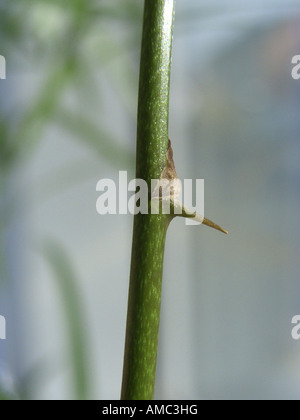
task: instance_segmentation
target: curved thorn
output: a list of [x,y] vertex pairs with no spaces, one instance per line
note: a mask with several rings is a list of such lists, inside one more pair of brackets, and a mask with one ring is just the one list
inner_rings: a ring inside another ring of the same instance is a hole
[[204,218],[202,222],[202,224],[206,225],[222,232],[226,234],[228,234],[228,231],[224,229],[210,220],[206,218]]

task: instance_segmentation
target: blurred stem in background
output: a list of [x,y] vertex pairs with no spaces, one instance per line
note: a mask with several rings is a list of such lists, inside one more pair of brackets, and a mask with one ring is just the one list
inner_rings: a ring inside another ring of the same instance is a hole
[[83,312],[82,298],[79,291],[76,286],[75,277],[70,263],[63,249],[59,246],[57,242],[47,240],[44,247],[44,253],[47,259],[52,266],[63,302],[64,312],[67,324],[67,337],[69,344],[69,349],[68,354],[70,355],[73,380],[74,398],[77,400],[84,400],[89,398],[89,390],[88,357],[86,353],[87,344],[85,337],[86,321]]
[[[134,217],[131,269],[129,292],[123,378],[121,398],[137,400],[142,399],[152,399],[154,395],[159,329],[163,261],[166,231],[170,220],[170,215],[161,214],[157,215],[147,215],[139,214]],[[174,4],[173,0],[145,0],[144,9],[142,44],[141,53],[138,110],[136,164],[136,178],[145,179],[150,187],[151,179],[159,179],[166,162],[166,154],[168,142],[169,87]]]

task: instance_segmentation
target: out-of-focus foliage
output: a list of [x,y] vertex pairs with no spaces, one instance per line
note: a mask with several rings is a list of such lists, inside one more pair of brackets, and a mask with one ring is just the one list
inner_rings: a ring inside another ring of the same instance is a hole
[[[297,215],[299,204],[296,192],[299,184],[298,133],[299,83],[290,78],[290,58],[299,52],[299,7],[296,1],[254,0],[246,4],[232,0],[185,1],[176,4],[173,65],[171,76],[171,108],[170,129],[178,173],[184,177],[205,178],[205,203],[207,216],[217,220],[231,231],[226,241],[203,229],[190,231],[170,228],[166,256],[173,254],[165,268],[165,300],[162,306],[161,347],[158,370],[158,395],[167,398],[195,397],[257,397],[261,389],[262,395],[293,395],[292,381],[296,381],[292,367],[297,366],[290,348],[289,316],[299,308]],[[31,308],[38,305],[38,299],[31,289],[20,298],[32,273],[26,275],[22,255],[29,248],[46,264],[55,290],[59,290],[57,304],[47,315],[51,320],[58,307],[64,315],[63,338],[57,345],[66,348],[66,360],[48,349],[30,360],[25,372],[13,371],[13,395],[22,398],[34,398],[66,369],[73,381],[69,394],[75,399],[86,394],[91,385],[87,368],[81,320],[91,316],[80,287],[81,280],[97,297],[97,325],[87,326],[98,339],[104,352],[94,355],[102,368],[96,397],[118,396],[121,368],[117,363],[122,358],[123,336],[119,329],[125,314],[118,315],[120,300],[116,292],[126,281],[129,261],[125,264],[120,253],[123,243],[130,249],[130,238],[125,237],[123,222],[103,218],[93,221],[95,176],[86,157],[92,155],[97,164],[97,176],[106,177],[105,165],[134,172],[134,157],[139,58],[143,1],[137,0],[1,0],[0,5],[0,52],[7,60],[7,79],[0,87],[0,310],[10,295],[16,312],[15,337],[6,341],[20,344],[19,353],[10,363],[22,365],[26,351],[31,354],[42,343],[22,337],[23,305]],[[20,181],[20,173],[35,163],[35,158],[47,143],[56,142],[51,156],[41,157],[41,165],[49,164],[47,170],[34,173],[39,180],[35,199],[25,201],[19,191],[30,187]],[[47,249],[35,245],[45,243],[38,227],[30,243],[19,220],[32,215],[30,228],[49,223],[56,236]],[[74,206],[65,199],[71,189],[92,176],[91,180]],[[80,205],[86,190],[92,191],[88,207],[92,211],[82,215]],[[47,289],[47,275],[40,277],[34,269],[34,286]],[[94,265],[98,275],[89,272],[91,287],[85,279],[86,271],[77,267]],[[56,210],[56,218],[46,212],[49,196],[57,198],[57,207],[49,205],[49,212]],[[83,153],[70,160],[68,153],[78,146]],[[0,343],[0,360],[10,357],[11,349],[3,356]],[[37,335],[45,328],[37,322]],[[71,252],[69,248],[75,241],[78,245]],[[55,165],[62,152],[65,158]],[[178,250],[178,235],[183,246]],[[66,137],[69,146],[63,148]],[[56,231],[52,225],[59,222]]]
[[[78,108],[82,124],[78,121],[80,132],[77,138],[99,151],[114,163],[114,157],[118,162],[121,155],[125,163],[132,162],[132,152],[125,149],[121,150],[111,135],[106,135],[102,128],[100,117],[98,126],[89,121],[91,107],[101,112],[102,93],[97,87],[95,80],[102,71],[124,51],[136,50],[138,45],[137,34],[140,27],[141,5],[136,1],[99,2],[95,1],[65,1],[12,0],[2,2],[0,17],[0,50],[5,54],[10,74],[14,73],[14,67],[30,70],[36,69],[36,76],[40,78],[39,87],[32,93],[30,103],[26,104],[19,101],[9,105],[1,114],[1,149],[2,169],[11,167],[18,158],[28,154],[40,142],[42,131],[50,124],[56,123],[63,128],[74,129],[69,119],[77,120],[76,114],[66,106],[66,97],[70,92],[77,96]],[[121,44],[113,35],[115,25],[121,26],[125,29]],[[124,80],[117,79],[125,88],[133,82],[127,81],[128,74],[124,71]]]
[[[135,103],[135,89],[131,89],[136,82],[129,68],[137,75],[137,68],[128,60],[128,67],[122,72],[114,73],[110,68],[126,50],[126,55],[131,51],[132,57],[137,57],[141,24],[142,3],[133,0],[119,1],[70,0],[66,1],[28,0],[4,0],[0,5],[0,52],[6,57],[8,73],[5,89],[3,83],[0,88],[0,232],[6,232],[10,223],[14,223],[15,206],[14,197],[9,195],[9,186],[15,171],[22,162],[30,164],[31,157],[40,145],[45,131],[52,127],[68,132],[74,140],[80,142],[113,165],[133,168],[133,148],[125,147],[106,126],[105,119],[100,117],[106,104],[98,81],[99,77],[107,78],[114,89],[124,90],[131,103],[123,104],[124,111],[132,119],[131,105]],[[75,398],[88,398],[87,374],[84,362],[84,340],[80,338],[83,332],[82,319],[79,315],[80,298],[77,294],[74,279],[59,247],[52,245],[47,247],[46,255],[54,269],[61,289],[70,345],[71,363],[74,374]],[[78,176],[84,178],[88,168],[82,162],[80,169],[74,164],[68,166],[47,180],[52,193],[69,187],[79,181]],[[30,397],[31,385],[43,382],[48,375],[45,363],[27,374],[22,383],[15,385],[24,398]],[[32,73],[37,87],[24,98],[19,94],[14,75],[23,73],[27,77]],[[0,255],[1,283],[8,282],[6,236],[2,234]],[[122,40],[114,35],[116,25],[123,30]],[[70,94],[73,100],[69,101]]]
[[66,329],[69,343],[68,348],[68,352],[72,361],[71,363],[72,371],[72,382],[74,389],[74,395],[77,400],[87,399],[89,396],[89,379],[87,358],[88,360],[88,353],[86,350],[86,320],[82,309],[83,303],[80,294],[75,285],[74,279],[76,276],[73,271],[68,260],[60,246],[56,243],[48,240],[45,245],[44,250],[45,256],[49,261],[54,271],[62,300],[62,306],[65,310],[67,321],[67,327]]

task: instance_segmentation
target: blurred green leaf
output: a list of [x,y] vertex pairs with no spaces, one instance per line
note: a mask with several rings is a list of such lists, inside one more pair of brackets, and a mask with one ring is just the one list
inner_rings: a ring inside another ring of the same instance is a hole
[[10,395],[4,391],[0,389],[0,400],[4,401],[5,400],[13,400],[14,398]]
[[41,137],[41,132],[53,114],[60,100],[63,90],[71,81],[75,75],[76,71],[76,66],[74,60],[68,60],[60,66],[55,67],[45,82],[34,104],[25,115],[18,129],[14,146],[15,155],[21,155],[28,154],[33,148]]
[[22,400],[31,400],[37,393],[39,389],[45,386],[65,369],[62,360],[54,359],[52,354],[47,354],[49,355],[41,357],[30,366],[26,372],[22,376],[18,381],[16,385],[16,389],[18,398]]
[[68,258],[61,246],[54,241],[48,239],[45,243],[43,248],[44,254],[53,269],[62,300],[62,305],[67,323],[67,335],[69,342],[69,351],[71,362],[71,366],[73,372],[75,399],[78,400],[88,399],[89,391],[88,358],[86,353],[87,345],[84,331],[88,328],[85,322],[83,311],[83,303],[79,291],[77,287],[74,273]]
[[134,161],[134,154],[124,148],[113,139],[111,135],[107,133],[87,117],[79,113],[74,112],[61,108],[55,115],[55,120],[58,125],[73,135],[80,141],[94,149],[102,157],[109,160],[118,167],[133,167]]

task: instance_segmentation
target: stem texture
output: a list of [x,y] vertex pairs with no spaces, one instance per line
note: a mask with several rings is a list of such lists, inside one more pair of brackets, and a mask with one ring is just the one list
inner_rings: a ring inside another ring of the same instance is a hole
[[[159,328],[163,263],[165,240],[167,228],[170,221],[170,215],[159,214],[147,215],[137,214],[134,219],[131,266],[123,375],[121,398],[129,400],[152,399],[154,394]],[[169,89],[174,1],[170,0],[145,0],[144,9],[142,43],[140,65],[136,159],[136,178],[145,179],[151,192],[151,179],[159,179],[166,162],[166,154],[168,142]]]

